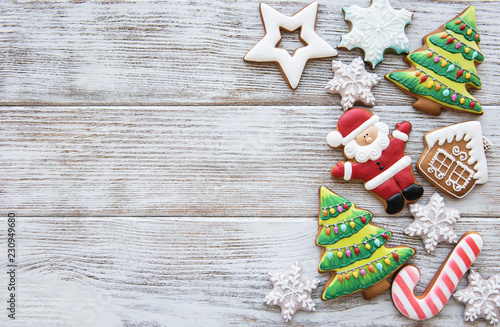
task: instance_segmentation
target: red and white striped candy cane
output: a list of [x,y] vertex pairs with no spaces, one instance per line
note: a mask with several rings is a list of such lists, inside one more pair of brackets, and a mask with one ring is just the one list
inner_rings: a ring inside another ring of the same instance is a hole
[[463,235],[442,265],[423,294],[419,296],[415,296],[414,289],[420,278],[420,273],[418,267],[411,265],[405,266],[396,276],[393,282],[391,291],[394,304],[399,311],[408,318],[415,320],[425,320],[431,318],[440,312],[444,307],[458,284],[460,280],[478,256],[483,246],[483,239],[478,233],[472,232],[468,232]]

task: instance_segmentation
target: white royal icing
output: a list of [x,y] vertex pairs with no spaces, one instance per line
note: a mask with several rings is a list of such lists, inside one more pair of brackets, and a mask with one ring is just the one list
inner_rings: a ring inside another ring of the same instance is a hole
[[444,199],[438,193],[434,193],[429,200],[428,204],[424,206],[418,203],[410,205],[410,214],[414,217],[414,221],[409,225],[408,225],[404,231],[407,235],[414,236],[420,236],[424,243],[424,247],[427,252],[434,251],[437,245],[441,242],[445,241],[449,243],[453,243],[457,241],[457,236],[453,228],[453,224],[460,218],[460,214],[459,210],[447,208],[444,203]]
[[[276,62],[280,67],[288,83],[292,89],[297,88],[303,71],[308,60],[336,56],[338,52],[319,36],[315,31],[315,27],[318,8],[318,2],[313,2],[291,16],[286,16],[275,9],[264,3],[260,4],[261,15],[266,35],[244,56],[244,60],[256,62]],[[281,34],[280,27],[285,30],[292,32],[300,28],[300,39],[308,45],[296,49],[292,56],[288,52],[286,49],[275,47],[281,41]]]
[[365,69],[365,64],[362,58],[358,57],[352,61],[349,65],[344,64],[340,61],[332,61],[332,69],[334,73],[334,77],[324,88],[331,93],[336,93],[342,96],[341,104],[344,110],[351,108],[356,101],[360,101],[368,106],[373,106],[375,103],[375,98],[371,92],[371,88],[378,84],[381,79],[380,77],[373,73],[368,73]]
[[365,190],[371,190],[381,185],[388,180],[405,168],[411,165],[411,158],[408,156],[404,156],[384,171],[364,184]]
[[394,130],[392,134],[394,138],[396,138],[401,140],[405,142],[407,142],[409,138],[408,134],[406,134],[398,130]]
[[470,150],[467,155],[471,156],[467,162],[471,166],[475,164],[474,168],[476,172],[472,178],[477,179],[476,183],[482,184],[486,183],[488,178],[487,163],[483,145],[483,141],[482,130],[480,122],[474,121],[469,121],[449,126],[427,133],[424,137],[429,149],[431,149],[437,142],[441,147],[445,142],[450,143],[455,140],[458,141],[464,140],[468,142],[466,148]]
[[362,8],[357,5],[353,5],[348,7],[344,7],[345,19],[351,22],[352,28],[348,34],[343,35],[338,47],[343,47],[351,50],[354,48],[361,48],[365,53],[364,61],[371,63],[373,68],[383,60],[383,56],[386,49],[391,49],[399,53],[408,53],[409,47],[409,41],[404,32],[405,26],[411,22],[411,18],[413,14],[405,9],[397,10],[393,9],[388,0],[373,0],[371,5],[366,8]]
[[349,180],[351,179],[352,175],[352,163],[348,162],[346,162],[344,166],[344,180],[348,181]]

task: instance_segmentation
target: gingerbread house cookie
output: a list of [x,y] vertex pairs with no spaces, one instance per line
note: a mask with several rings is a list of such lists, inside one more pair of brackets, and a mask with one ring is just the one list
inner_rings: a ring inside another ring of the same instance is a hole
[[476,184],[482,184],[486,183],[488,178],[487,165],[485,153],[491,146],[491,142],[482,136],[481,124],[476,121],[470,121],[445,127],[429,132],[424,135],[425,150],[417,162],[417,168],[419,172],[437,187],[443,191],[457,198],[461,198],[468,194]]

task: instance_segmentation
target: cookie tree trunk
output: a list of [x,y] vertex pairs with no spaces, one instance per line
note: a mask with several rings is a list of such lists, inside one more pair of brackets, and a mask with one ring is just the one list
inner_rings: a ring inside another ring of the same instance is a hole
[[459,15],[435,31],[423,37],[423,46],[410,54],[404,59],[412,66],[408,69],[395,71],[386,75],[387,79],[393,82],[404,91],[418,99],[414,104],[414,108],[435,115],[440,115],[441,108],[451,110],[468,112],[476,114],[483,114],[481,103],[467,92],[470,87],[481,89],[481,81],[475,66],[485,60],[479,47],[480,37],[477,31],[475,16],[475,9],[472,5]]
[[323,289],[322,299],[325,300],[347,295],[363,290],[366,299],[375,297],[387,290],[390,285],[385,280],[415,254],[414,249],[404,246],[388,248],[384,245],[391,236],[391,232],[376,225],[370,223],[372,216],[371,212],[358,208],[350,201],[341,197],[325,187],[321,187],[319,191],[320,195],[319,229],[316,241],[317,245],[323,247],[319,267],[319,272],[331,272],[332,276]]

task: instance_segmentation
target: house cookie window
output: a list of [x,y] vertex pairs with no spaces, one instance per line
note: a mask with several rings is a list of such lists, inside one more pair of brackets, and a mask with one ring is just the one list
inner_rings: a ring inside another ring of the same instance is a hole
[[473,176],[474,172],[461,162],[457,161],[454,169],[446,182],[446,185],[453,186],[453,189],[458,192],[466,188]]
[[435,177],[440,180],[444,178],[455,161],[454,156],[450,154],[443,149],[439,148],[435,153],[429,165],[428,172],[430,173],[434,173]]

